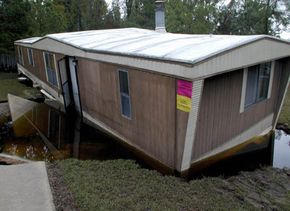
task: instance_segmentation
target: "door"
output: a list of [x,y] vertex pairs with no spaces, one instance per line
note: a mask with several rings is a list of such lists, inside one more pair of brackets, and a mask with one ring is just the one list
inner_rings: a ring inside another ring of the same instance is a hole
[[81,114],[81,106],[79,93],[78,80],[76,70],[76,62],[74,58],[73,57],[69,57],[69,66],[71,79],[72,87],[73,98],[75,106],[76,111],[80,114]]
[[72,102],[71,97],[70,86],[68,74],[68,69],[66,63],[66,59],[64,58],[60,60],[59,59],[58,64],[60,75],[62,89],[64,101],[64,105],[66,109],[70,106]]

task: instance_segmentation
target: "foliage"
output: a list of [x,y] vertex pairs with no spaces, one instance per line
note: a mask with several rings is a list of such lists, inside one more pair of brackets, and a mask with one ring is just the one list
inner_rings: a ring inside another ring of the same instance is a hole
[[66,18],[64,15],[64,10],[65,10],[64,6],[59,4],[53,4],[55,3],[51,0],[38,0],[36,1],[31,1],[30,4],[30,9],[27,13],[27,20],[29,24],[28,34],[31,36],[42,36],[46,34],[65,31],[66,29]]
[[217,7],[217,1],[213,0],[192,1],[168,0],[166,7],[167,9],[167,30],[171,32],[190,33],[206,33],[206,34],[215,32],[215,21],[217,17],[218,12]]
[[88,161],[81,161],[73,159],[58,161],[65,182],[68,186],[81,210],[258,210],[268,209],[271,210],[283,210],[290,206],[290,184],[289,171],[277,170],[270,168],[261,169],[254,172],[244,172],[237,176],[226,179],[220,178],[205,178],[188,182],[179,178],[171,176],[164,176],[155,171],[140,168],[137,164],[130,160]]
[[217,20],[218,28],[216,33],[227,34],[266,34],[275,35],[280,33],[280,26],[288,26],[290,18],[289,13],[289,8],[285,10],[282,10],[284,4],[284,0],[245,0],[237,1],[231,0],[228,5],[223,5],[219,8],[220,14]]
[[1,0],[0,3],[0,53],[9,53],[13,52],[13,43],[16,39],[17,40],[26,36],[29,25],[26,19],[27,14],[26,10],[27,11],[29,7],[29,5],[27,1],[19,0]]
[[155,14],[155,0],[126,0],[125,4],[126,6],[126,13],[124,19],[125,26],[130,27],[138,27],[150,29],[154,29],[155,25],[154,26],[155,20],[154,16]]

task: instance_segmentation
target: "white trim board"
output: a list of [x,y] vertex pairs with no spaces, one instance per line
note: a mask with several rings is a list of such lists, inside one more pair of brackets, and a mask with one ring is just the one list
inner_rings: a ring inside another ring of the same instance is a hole
[[273,82],[275,67],[276,63],[277,62],[273,61],[271,63],[271,69],[269,82],[268,91],[267,99],[270,99],[271,97]]
[[184,146],[183,155],[182,159],[180,172],[181,172],[190,168],[191,159],[193,147],[195,136],[197,122],[199,109],[202,96],[202,93],[204,80],[197,80],[199,81],[194,81],[192,87],[192,92],[191,109],[189,114],[186,132],[185,142]]
[[240,113],[244,112],[245,104],[245,100],[246,92],[247,82],[248,68],[245,68],[243,71],[243,80],[242,87],[241,98],[240,109]]

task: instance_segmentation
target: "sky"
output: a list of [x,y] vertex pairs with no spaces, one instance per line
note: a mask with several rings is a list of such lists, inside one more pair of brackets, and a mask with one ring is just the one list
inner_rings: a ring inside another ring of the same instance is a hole
[[[281,38],[283,39],[290,40],[290,25],[287,30],[286,28],[280,35]],[[109,7],[111,6],[112,0],[105,0]],[[228,1],[230,0],[225,0],[225,3]]]
[[290,40],[290,29],[287,33],[287,31],[282,32],[280,35],[281,38]]

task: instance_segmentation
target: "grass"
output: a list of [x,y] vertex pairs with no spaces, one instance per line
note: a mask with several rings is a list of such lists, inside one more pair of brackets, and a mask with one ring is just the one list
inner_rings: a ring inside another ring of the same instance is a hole
[[290,127],[290,90],[289,92],[290,88],[289,86],[288,89],[285,99],[280,115],[278,121],[280,123],[287,123]]
[[0,102],[5,101],[7,101],[7,95],[8,93],[12,94],[25,98],[29,98],[34,96],[38,94],[39,92],[38,90],[27,86],[18,82],[17,78],[17,74],[13,73],[0,73]]
[[290,171],[282,170],[275,170],[271,168],[266,168],[252,172],[245,172],[237,176],[228,179],[218,178],[205,178],[188,182],[176,177],[168,176],[164,176],[155,171],[141,168],[131,160],[89,161],[81,161],[73,159],[70,159],[57,162],[60,168],[65,182],[72,193],[80,210],[254,210],[259,209],[274,210],[290,210]]
[[0,80],[9,79],[13,79],[17,78],[17,73],[4,73],[0,72]]

